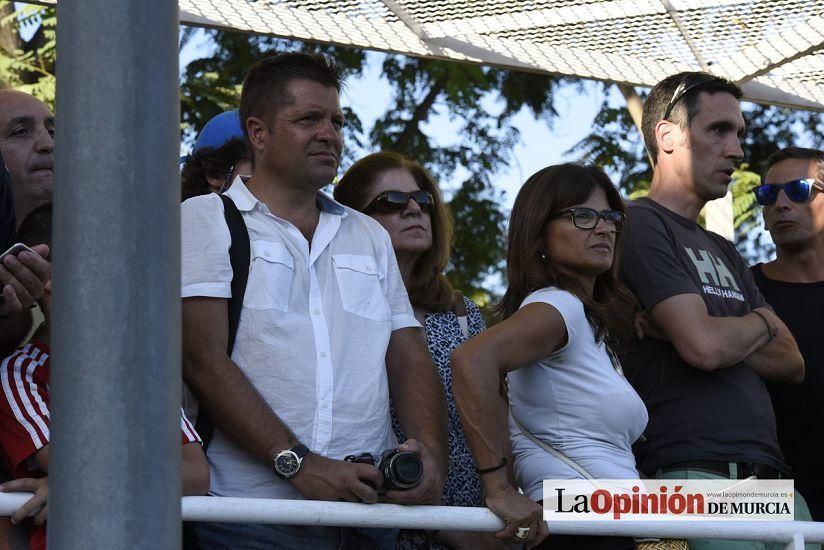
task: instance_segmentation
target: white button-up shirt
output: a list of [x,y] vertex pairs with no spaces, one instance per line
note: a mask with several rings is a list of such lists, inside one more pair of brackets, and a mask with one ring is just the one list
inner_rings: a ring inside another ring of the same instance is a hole
[[[311,244],[293,224],[274,215],[250,193],[241,179],[237,179],[227,193],[240,211],[248,229],[251,248],[251,264],[232,359],[288,428],[315,453],[338,459],[365,451],[376,453],[398,445],[391,428],[385,356],[392,331],[406,327],[418,327],[398,267],[388,234],[375,220],[343,206],[319,192],[316,199],[321,213]],[[231,240],[219,196],[211,194],[188,199],[182,206],[182,296],[230,298],[232,273],[228,252]],[[296,490],[276,477],[271,466],[260,463],[216,430],[208,451],[212,495],[276,498],[301,498]]]

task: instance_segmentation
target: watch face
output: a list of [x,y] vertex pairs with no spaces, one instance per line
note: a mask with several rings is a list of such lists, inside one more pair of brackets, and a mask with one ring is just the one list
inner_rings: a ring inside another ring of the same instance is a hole
[[292,451],[282,451],[275,459],[275,468],[278,473],[286,477],[288,477],[296,473],[300,467],[300,463],[297,454]]

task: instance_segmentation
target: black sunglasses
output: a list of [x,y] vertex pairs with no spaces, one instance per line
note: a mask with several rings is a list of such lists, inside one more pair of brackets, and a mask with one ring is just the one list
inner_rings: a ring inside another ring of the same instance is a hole
[[722,80],[715,76],[704,73],[696,73],[687,75],[680,81],[671,98],[664,113],[662,120],[668,120],[675,105],[688,93],[694,89],[712,82]]
[[381,193],[362,210],[363,213],[368,214],[375,212],[382,213],[392,213],[401,211],[405,209],[410,199],[415,200],[419,207],[431,213],[434,207],[434,200],[432,194],[423,190],[409,192],[395,191],[386,191]]
[[612,224],[616,233],[621,232],[625,219],[624,213],[614,210],[608,210],[598,211],[591,208],[583,207],[575,207],[566,209],[554,215],[550,219],[571,215],[574,226],[580,229],[589,230],[597,226],[599,219],[603,219],[606,222]]
[[788,199],[797,203],[805,203],[809,201],[814,188],[824,193],[824,183],[812,178],[806,178],[789,181],[782,184],[764,184],[756,187],[754,191],[756,200],[759,205],[766,206],[772,205],[776,202],[779,191],[783,189]]

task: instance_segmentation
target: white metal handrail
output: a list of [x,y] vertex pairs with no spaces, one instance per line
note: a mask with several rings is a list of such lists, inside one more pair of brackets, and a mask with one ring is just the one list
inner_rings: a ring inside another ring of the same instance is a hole
[[[327,525],[361,527],[425,529],[449,529],[475,531],[499,531],[504,523],[487,508],[427,506],[406,506],[390,504],[363,504],[320,501],[217,497],[182,497],[182,519],[190,521],[202,521],[304,525]],[[701,521],[667,520],[622,522],[608,521],[554,521],[550,523],[550,533],[577,535],[610,535],[640,537],[683,538],[701,538],[762,541],[787,543],[787,548],[803,550],[805,543],[824,543],[824,522],[754,521]],[[10,515],[30,497],[31,493],[0,493],[0,516]]]

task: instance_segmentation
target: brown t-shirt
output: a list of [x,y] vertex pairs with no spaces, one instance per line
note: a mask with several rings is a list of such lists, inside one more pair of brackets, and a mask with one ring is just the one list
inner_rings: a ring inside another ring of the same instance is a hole
[[[646,439],[634,446],[640,470],[651,475],[659,468],[693,460],[706,460],[761,463],[788,472],[777,442],[775,419],[767,388],[757,373],[742,363],[712,372],[704,371],[689,365],[681,358],[672,343],[651,338],[646,338],[635,343],[623,358],[626,375],[647,406],[650,419],[645,433]],[[621,279],[636,295],[645,310],[650,310],[661,301],[680,294],[698,294],[704,301],[710,315],[719,317],[742,316],[765,303],[740,255],[732,243],[645,197],[629,204],[626,233],[622,235]]]

